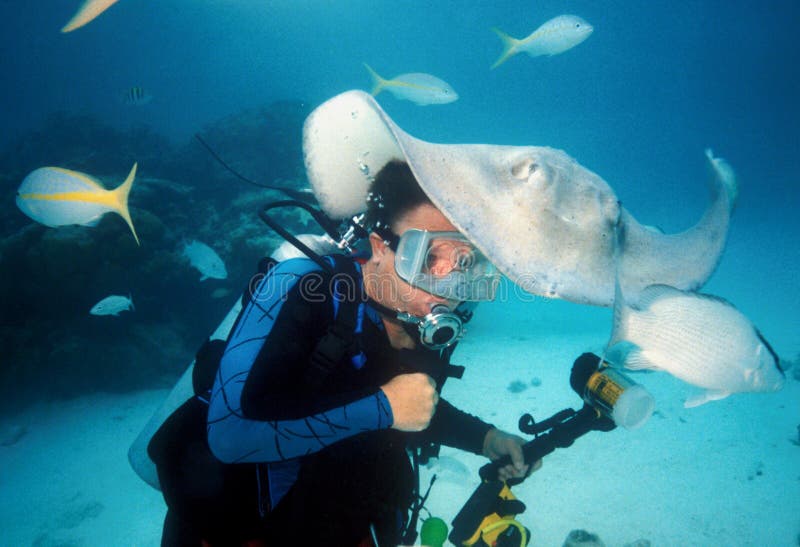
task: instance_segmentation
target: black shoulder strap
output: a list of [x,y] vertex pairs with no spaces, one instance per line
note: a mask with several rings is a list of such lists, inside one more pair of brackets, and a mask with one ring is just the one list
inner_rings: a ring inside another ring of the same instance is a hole
[[226,344],[225,340],[215,339],[206,339],[196,354],[194,365],[192,372],[192,379],[194,394],[204,398],[209,398],[219,366]]
[[[193,386],[195,395],[204,398],[209,397],[211,392],[223,353],[227,344],[227,340],[207,338],[197,352],[192,374]],[[252,279],[258,280],[267,275],[278,262],[272,257],[263,257],[258,264],[258,276]],[[243,291],[241,298],[242,310],[246,309],[252,299],[252,291],[255,287],[251,282]],[[241,310],[229,332],[234,332],[242,314]]]
[[278,264],[278,261],[271,256],[265,256],[258,263],[256,276],[252,278],[244,290],[241,297],[242,309],[246,308],[252,299],[252,296],[258,282],[269,274],[274,267]]
[[353,258],[342,255],[331,255],[334,265],[334,274],[331,281],[333,298],[338,301],[338,310],[334,319],[326,333],[318,342],[311,356],[310,363],[305,375],[306,386],[310,394],[317,393],[335,368],[341,364],[345,357],[354,353],[358,318],[358,311],[361,300],[361,284]]

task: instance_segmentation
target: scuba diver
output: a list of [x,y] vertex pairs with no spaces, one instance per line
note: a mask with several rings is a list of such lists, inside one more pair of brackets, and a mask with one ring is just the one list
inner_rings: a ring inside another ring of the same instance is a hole
[[413,521],[407,514],[419,497],[417,460],[408,456],[441,444],[483,455],[492,460],[511,458],[498,472],[500,480],[525,478],[538,463],[526,466],[521,447],[526,441],[462,411],[439,397],[443,382],[458,368],[448,363],[475,302],[492,300],[500,277],[495,268],[431,202],[404,161],[391,160],[373,177],[362,227],[371,251],[361,258],[343,255],[294,259],[268,264],[258,284],[251,285],[247,300],[226,342],[198,354],[195,370],[195,396],[174,412],[153,437],[149,449],[168,508],[161,545],[250,546],[288,544],[398,546]]

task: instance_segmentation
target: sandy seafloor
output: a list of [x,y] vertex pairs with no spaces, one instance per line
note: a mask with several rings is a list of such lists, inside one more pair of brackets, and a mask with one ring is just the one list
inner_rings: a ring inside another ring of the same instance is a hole
[[[800,529],[800,448],[791,441],[797,439],[800,382],[790,378],[781,393],[739,395],[693,409],[683,409],[682,398],[693,389],[665,374],[637,374],[634,379],[646,385],[657,399],[657,414],[640,430],[587,434],[568,449],[560,449],[546,458],[543,468],[512,491],[529,507],[519,520],[532,531],[532,546],[560,546],[571,529],[581,528],[599,535],[607,546],[621,546],[639,539],[649,539],[654,546],[796,546]],[[158,545],[164,508],[160,495],[135,475],[127,463],[128,446],[168,392],[162,390],[116,395],[95,395],[69,401],[39,405],[0,424],[3,442],[0,451],[0,544],[12,546]],[[513,432],[519,416],[528,411],[540,420],[563,408],[581,405],[568,385],[569,366],[582,351],[599,351],[607,338],[608,310],[594,310],[576,316],[574,305],[541,303],[490,305],[457,350],[453,362],[468,366],[463,380],[449,380],[444,395],[455,404]],[[438,476],[426,508],[449,523],[478,484],[477,470],[486,460],[443,447],[440,459],[422,471],[423,488],[434,471]],[[512,382],[529,385],[518,393],[507,389]]]

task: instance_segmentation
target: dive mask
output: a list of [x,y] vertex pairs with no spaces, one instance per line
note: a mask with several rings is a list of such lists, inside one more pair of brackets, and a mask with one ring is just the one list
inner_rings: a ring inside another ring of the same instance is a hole
[[415,229],[408,229],[400,236],[395,249],[395,268],[398,275],[409,284],[430,293],[450,300],[461,301],[486,301],[493,300],[500,280],[500,275],[495,266],[461,233],[453,231],[430,231]]

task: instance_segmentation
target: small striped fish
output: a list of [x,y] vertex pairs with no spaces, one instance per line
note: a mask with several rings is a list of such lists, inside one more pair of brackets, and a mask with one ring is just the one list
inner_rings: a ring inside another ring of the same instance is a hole
[[134,86],[124,92],[122,96],[122,102],[127,105],[134,106],[139,106],[147,104],[154,98],[146,89],[138,86]]

